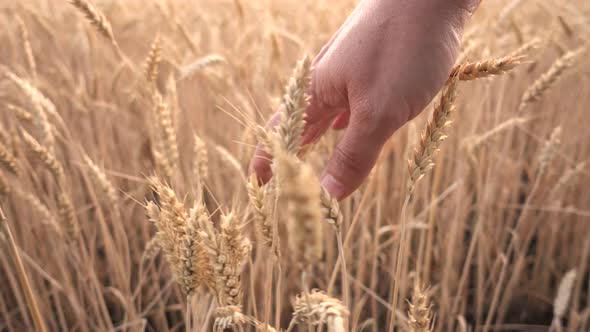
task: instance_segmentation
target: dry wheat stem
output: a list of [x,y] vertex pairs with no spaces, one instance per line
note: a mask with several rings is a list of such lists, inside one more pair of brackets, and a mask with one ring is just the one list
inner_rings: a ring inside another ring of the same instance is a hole
[[23,289],[27,303],[30,309],[36,331],[41,332],[46,332],[47,330],[33,290],[20,256],[18,247],[8,224],[2,208],[0,208],[0,234],[4,234],[8,239],[10,256],[13,258],[19,280]]

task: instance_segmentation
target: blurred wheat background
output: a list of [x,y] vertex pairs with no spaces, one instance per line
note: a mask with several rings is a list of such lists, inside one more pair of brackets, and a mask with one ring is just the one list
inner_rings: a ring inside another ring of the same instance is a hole
[[[274,208],[276,227],[269,249],[254,225],[260,216],[253,193],[263,193],[247,176],[247,166],[257,140],[256,129],[279,106],[293,68],[304,55],[314,56],[354,8],[355,1],[269,0],[150,0],[72,1],[30,0],[0,2],[0,206],[5,216],[0,237],[0,331],[142,331],[277,330],[384,331],[393,328],[400,331],[590,331],[590,131],[588,125],[590,102],[590,2],[582,0],[484,1],[466,30],[460,63],[502,58],[525,46],[519,65],[501,76],[459,82],[453,123],[433,160],[434,165],[415,186],[414,193],[403,209],[410,174],[407,165],[434,106],[397,132],[388,143],[369,179],[358,191],[338,205],[323,194],[297,184],[319,172],[339,134],[333,132],[305,152],[305,168],[284,155],[285,195],[296,205]],[[339,229],[325,223],[291,227],[282,218],[318,219],[314,203],[320,196]],[[172,225],[165,218],[181,220],[182,234]],[[228,247],[233,249],[227,257],[220,254]]]

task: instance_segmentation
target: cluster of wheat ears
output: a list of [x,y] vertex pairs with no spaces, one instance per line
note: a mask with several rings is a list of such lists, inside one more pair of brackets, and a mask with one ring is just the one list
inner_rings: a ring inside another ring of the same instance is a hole
[[[406,126],[386,148],[368,180],[352,197],[340,203],[319,184],[318,172],[338,134],[332,133],[312,146],[301,146],[312,68],[310,56],[301,57],[283,88],[281,74],[306,47],[298,35],[281,28],[282,17],[314,12],[322,22],[327,9],[316,3],[247,3],[237,0],[202,4],[212,12],[192,20],[194,31],[186,26],[187,15],[172,1],[139,2],[72,0],[68,4],[40,1],[5,7],[14,18],[0,38],[12,47],[9,52],[0,51],[0,109],[0,247],[7,250],[0,260],[0,331],[145,331],[185,330],[328,331],[586,331],[590,328],[589,221],[588,168],[589,136],[583,121],[587,118],[589,45],[578,41],[590,38],[590,7],[539,2],[541,9],[522,10],[530,21],[557,17],[548,32],[531,37],[530,25],[517,23],[520,1],[508,1],[502,6],[482,4],[482,21],[466,31],[460,57],[426,116]],[[245,171],[254,144],[261,144],[270,159],[273,178],[264,185]],[[276,127],[264,127],[259,104],[281,111]],[[505,54],[490,57],[484,34],[503,35],[492,43]],[[161,26],[155,32],[138,23],[144,11]],[[150,36],[149,49],[133,46],[139,42],[127,30]],[[309,18],[310,25],[292,29],[303,35],[323,26]],[[51,11],[80,24],[68,35],[72,22],[52,22]],[[265,12],[263,31],[255,27],[260,12]],[[445,153],[437,154],[446,139],[453,142]],[[415,123],[425,123],[418,137]],[[186,52],[193,60],[181,66]],[[215,9],[227,14],[215,20]],[[251,51],[258,34],[263,40]],[[205,48],[220,51],[203,55]],[[562,53],[552,57],[551,48]],[[321,32],[332,31],[329,23]]]

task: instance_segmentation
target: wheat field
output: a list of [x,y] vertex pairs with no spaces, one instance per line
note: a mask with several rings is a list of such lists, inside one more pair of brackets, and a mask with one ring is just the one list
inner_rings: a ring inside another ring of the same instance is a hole
[[[442,92],[422,114],[399,130],[388,142],[367,181],[351,196],[339,203],[319,186],[318,176],[341,132],[331,131],[315,145],[300,147],[312,58],[344,21],[357,1],[269,0],[94,0],[25,0],[0,2],[0,312],[0,331],[483,331],[590,331],[590,131],[587,126],[590,104],[590,2],[582,0],[484,1],[466,28],[459,60]],[[258,142],[273,156],[273,180],[264,186],[248,175],[248,164]],[[282,108],[282,121],[278,128],[262,128],[268,116]]]

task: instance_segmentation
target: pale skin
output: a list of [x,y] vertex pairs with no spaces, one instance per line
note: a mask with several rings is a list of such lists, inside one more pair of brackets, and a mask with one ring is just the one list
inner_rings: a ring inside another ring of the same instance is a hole
[[[313,62],[314,69],[310,88],[311,102],[306,112],[307,125],[303,137],[304,144],[313,142],[319,138],[330,128],[344,130],[321,176],[321,183],[333,196],[342,199],[349,195],[361,185],[375,164],[384,145],[394,132],[422,111],[434,97],[447,79],[459,51],[461,37],[464,25],[478,5],[480,0],[362,0],[332,38],[321,50]],[[263,182],[268,181],[272,175],[268,158],[259,146],[251,162],[251,168]],[[267,126],[272,126],[279,118],[275,114]]]

